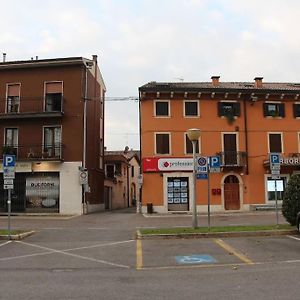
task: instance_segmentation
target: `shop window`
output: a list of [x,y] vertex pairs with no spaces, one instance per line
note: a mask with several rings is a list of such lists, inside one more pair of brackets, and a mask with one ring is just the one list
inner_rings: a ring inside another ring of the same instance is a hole
[[223,101],[225,102],[218,102],[218,115],[221,117],[239,117],[240,115],[240,103],[238,102],[227,102]]
[[20,84],[8,84],[7,87],[7,97],[6,102],[7,112],[10,113],[17,113],[19,112],[20,102]]
[[276,179],[276,181],[271,177],[267,177],[267,200],[270,201],[275,201],[275,197],[277,194],[277,200],[283,200],[284,193],[287,183],[287,177],[283,176],[278,179]]
[[155,116],[159,116],[166,117],[170,115],[169,112],[169,101],[157,101],[153,102],[155,103]]
[[170,154],[170,135],[167,133],[159,133],[155,135],[156,141],[156,154]]
[[[185,144],[186,154],[193,154],[193,148],[192,143],[189,139],[186,133],[185,136]],[[199,140],[197,140],[196,143],[196,153],[200,153],[199,150]]]
[[50,112],[58,112],[62,111],[62,103],[63,87],[63,83],[61,82],[47,82],[45,86],[45,111]]
[[198,107],[199,105],[199,101],[184,101],[184,116],[189,117],[194,117],[199,116],[199,111]]
[[300,118],[300,103],[294,103],[293,107],[294,117],[296,118]]
[[283,103],[264,103],[263,106],[264,113],[264,117],[269,117],[267,116],[274,117],[285,117],[285,107]]
[[269,133],[269,152],[272,153],[282,153],[282,137],[281,133]]

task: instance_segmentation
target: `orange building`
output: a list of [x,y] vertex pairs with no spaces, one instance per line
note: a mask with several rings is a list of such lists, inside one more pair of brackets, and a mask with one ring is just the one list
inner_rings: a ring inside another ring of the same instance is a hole
[[[142,189],[142,212],[147,211],[147,204],[152,204],[154,212],[192,211],[193,188],[192,183],[192,146],[186,134],[188,128],[199,128],[201,133],[197,146],[197,153],[206,156],[220,155],[221,161],[221,172],[210,174],[210,198],[212,211],[239,210],[247,211],[262,206],[273,206],[275,202],[275,183],[270,174],[269,153],[281,153],[281,168],[280,175],[276,181],[277,199],[282,200],[284,189],[291,175],[300,171],[300,99],[300,84],[292,83],[264,83],[262,77],[256,77],[254,82],[220,82],[219,76],[213,76],[211,82],[191,83],[180,82],[174,83],[151,82],[139,88],[140,102],[141,149],[143,178]],[[207,210],[208,192],[208,180],[197,180],[197,189],[196,202],[198,211],[203,212]]]

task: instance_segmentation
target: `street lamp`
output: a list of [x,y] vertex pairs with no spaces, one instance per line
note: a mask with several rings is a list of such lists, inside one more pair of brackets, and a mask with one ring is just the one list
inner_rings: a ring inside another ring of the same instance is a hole
[[193,201],[192,199],[193,207],[193,218],[192,220],[193,228],[197,228],[198,227],[197,216],[196,197],[196,144],[199,139],[200,135],[200,130],[195,128],[193,128],[187,130],[187,135],[189,139],[192,143],[193,153]]

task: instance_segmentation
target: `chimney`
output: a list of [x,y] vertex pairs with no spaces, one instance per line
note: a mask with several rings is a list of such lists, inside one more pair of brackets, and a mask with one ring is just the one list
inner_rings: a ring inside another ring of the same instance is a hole
[[215,87],[219,86],[219,82],[220,76],[213,76],[211,77],[212,81],[212,85]]
[[92,55],[93,60],[95,63],[96,65],[97,61],[97,55]]
[[3,62],[6,62],[6,53],[3,53]]
[[255,83],[255,87],[258,88],[262,88],[263,86],[263,81],[262,83],[263,77],[255,77],[254,79]]

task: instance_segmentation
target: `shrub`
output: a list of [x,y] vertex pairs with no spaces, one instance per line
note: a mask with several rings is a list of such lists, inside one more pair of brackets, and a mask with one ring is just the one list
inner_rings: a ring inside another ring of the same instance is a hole
[[288,222],[292,225],[296,225],[296,220],[297,214],[300,210],[300,175],[293,175],[290,179],[288,183],[285,191],[284,194],[282,206],[282,211],[283,215]]

